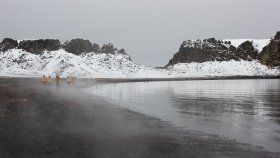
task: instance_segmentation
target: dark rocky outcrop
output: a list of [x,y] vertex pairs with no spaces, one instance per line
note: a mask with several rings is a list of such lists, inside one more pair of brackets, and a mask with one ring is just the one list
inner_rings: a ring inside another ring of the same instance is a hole
[[96,43],[92,44],[89,40],[78,39],[74,39],[69,42],[67,42],[62,46],[66,51],[74,54],[79,55],[83,53],[93,52],[98,53],[114,54],[118,53],[122,54],[126,54],[125,50],[123,49],[118,50],[118,49],[113,46],[113,44],[109,43],[110,44],[105,44],[101,47],[97,44]]
[[119,50],[118,51],[119,54],[124,54],[125,56],[126,53],[124,49],[121,49]]
[[17,41],[10,38],[7,38],[3,39],[3,40],[0,44],[0,51],[4,52],[10,49],[13,49],[17,47],[18,46],[18,42]]
[[62,46],[65,50],[66,51],[70,53],[72,53],[76,55],[81,55],[79,54],[91,52],[93,51],[93,47],[92,43],[88,40],[80,39],[74,39],[68,42],[65,42],[63,46]]
[[22,49],[33,54],[39,54],[43,52],[44,51],[54,51],[60,49],[61,47],[60,41],[55,39],[40,39],[38,40],[24,40],[20,42],[17,48],[18,49]]
[[274,39],[275,40],[280,40],[280,31],[278,31],[275,36]]
[[97,53],[115,54],[118,53],[127,55],[124,49],[120,49],[120,50],[114,47],[111,43],[103,45],[102,47],[95,43],[92,44],[89,40],[79,39],[74,39],[66,42],[62,44],[59,40],[55,39],[49,39],[29,40],[24,40],[19,43],[15,40],[9,38],[5,38],[0,44],[0,52],[4,52],[10,49],[21,49],[33,54],[40,54],[45,51],[54,51],[58,50],[62,48],[67,52],[77,55],[84,53],[94,52]]
[[173,65],[179,63],[185,63],[198,62],[200,63],[210,61],[222,61],[237,60],[235,61],[243,60],[247,61],[258,60],[263,64],[273,67],[280,66],[280,32],[277,32],[273,39],[272,39],[268,45],[264,47],[262,51],[260,52],[254,48],[253,43],[249,41],[244,42],[236,48],[232,45],[230,41],[220,41],[213,38],[206,39],[202,41],[201,40],[191,41],[191,40],[183,42],[180,48],[178,53],[176,53],[166,66]]
[[200,63],[210,61],[221,61],[238,60],[236,61],[242,60],[246,60],[250,61],[257,58],[258,51],[254,48],[252,42],[246,41],[243,43],[237,48],[236,48],[228,41],[222,42],[224,41],[217,40],[214,38],[210,38],[210,39],[191,41],[191,40],[183,42],[183,43],[180,48],[178,53],[176,53],[166,66],[173,65],[177,63],[185,63],[198,62]]
[[116,53],[117,49],[116,49],[112,46],[114,45],[110,43],[108,44],[104,44],[101,48],[101,53],[105,53],[112,54]]
[[244,42],[236,49],[235,53],[234,53],[237,58],[244,60],[250,61],[254,59],[257,59],[258,51],[254,48],[253,43],[249,41],[246,41]]
[[124,49],[119,50],[116,48],[114,48],[113,44],[109,43],[110,44],[106,44],[101,47],[101,49],[100,53],[117,54],[116,53],[126,54],[125,53]]
[[96,53],[100,53],[101,51],[101,49],[99,45],[95,43],[93,43],[92,47],[92,51]]
[[277,32],[274,39],[272,39],[268,45],[264,47],[262,51],[260,53],[258,57],[258,59],[262,64],[274,67],[275,66],[280,66],[280,32]]

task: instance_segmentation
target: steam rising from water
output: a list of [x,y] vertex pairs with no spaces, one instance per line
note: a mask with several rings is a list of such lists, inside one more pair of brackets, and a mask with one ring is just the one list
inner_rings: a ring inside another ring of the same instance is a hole
[[280,110],[279,106],[280,98],[280,80],[215,80],[213,81],[188,81],[166,82],[155,82],[123,83],[98,85],[85,89],[87,92],[107,98],[122,105],[131,110],[153,116],[172,123],[178,127],[182,127],[187,130],[198,131],[209,134],[215,134],[242,142],[264,147],[269,150],[279,152],[280,128]]

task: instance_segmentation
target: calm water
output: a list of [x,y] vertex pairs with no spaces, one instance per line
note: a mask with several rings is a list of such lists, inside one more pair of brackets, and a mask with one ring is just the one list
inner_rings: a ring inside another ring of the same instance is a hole
[[230,139],[234,139],[240,142],[261,146],[268,150],[280,152],[280,80],[201,80],[197,81],[177,81],[153,82],[117,83],[98,85],[86,89],[86,91],[106,98],[113,102],[125,107],[131,110],[155,117],[169,122],[175,126],[187,130],[198,131],[206,134],[217,135]]

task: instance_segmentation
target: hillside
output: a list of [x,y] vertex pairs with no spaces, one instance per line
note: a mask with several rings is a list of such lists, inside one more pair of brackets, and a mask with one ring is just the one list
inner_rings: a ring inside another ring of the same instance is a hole
[[76,76],[80,78],[180,78],[211,77],[250,76],[261,76],[263,77],[280,76],[279,40],[277,34],[274,39],[243,39],[217,40],[213,38],[204,40],[190,40],[183,42],[178,53],[176,53],[165,68],[156,68],[133,63],[129,55],[122,49],[117,49],[111,44],[106,44],[101,47],[97,44],[92,44],[89,40],[77,39],[64,42],[54,39],[24,40],[19,41],[6,38],[0,44],[0,76],[19,77],[39,77],[43,75],[49,75],[53,76],[58,75],[62,77],[72,76]]
[[278,32],[273,39],[237,39],[219,40],[212,38],[201,40],[187,40],[182,43],[178,52],[174,54],[173,58],[169,62],[166,67],[180,63],[190,63],[195,62],[200,63],[214,61],[255,61],[259,62],[264,65],[272,67],[280,66],[280,46],[279,37],[280,32]]

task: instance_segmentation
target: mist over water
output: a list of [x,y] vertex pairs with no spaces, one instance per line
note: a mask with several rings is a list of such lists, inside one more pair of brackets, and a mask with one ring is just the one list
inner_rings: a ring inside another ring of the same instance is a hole
[[263,147],[268,150],[279,152],[280,140],[280,80],[206,80],[202,81],[176,81],[154,82],[118,83],[96,85],[84,90],[90,93],[101,96],[111,101],[131,110],[161,119],[169,122],[175,126],[187,130],[196,131],[211,135],[216,135],[230,139],[236,139],[238,142],[251,144]]

